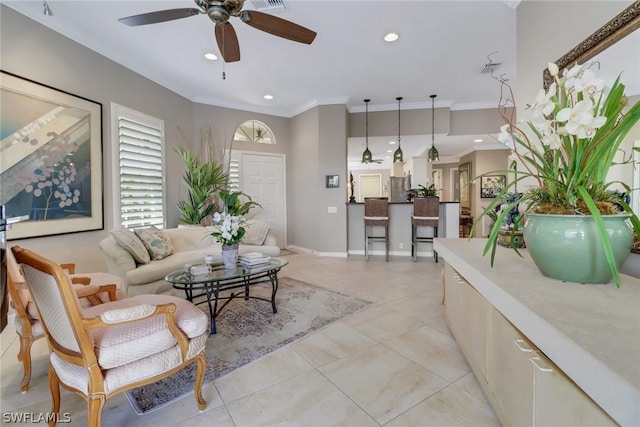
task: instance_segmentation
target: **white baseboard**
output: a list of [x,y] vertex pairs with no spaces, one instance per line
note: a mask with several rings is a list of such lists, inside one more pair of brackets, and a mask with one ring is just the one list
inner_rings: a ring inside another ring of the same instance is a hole
[[[411,251],[389,251],[389,255],[394,256],[411,257]],[[418,251],[417,256],[420,257],[433,257],[434,255],[433,251]],[[380,256],[380,255],[384,256],[385,254],[384,250],[369,250],[369,255]],[[365,254],[364,250],[351,250],[347,253],[350,255],[355,255],[364,256]]]
[[321,252],[310,249],[297,246],[293,245],[288,245],[286,248],[294,251],[303,253],[312,254],[317,256],[328,257],[336,257],[347,258],[348,254],[344,252]]

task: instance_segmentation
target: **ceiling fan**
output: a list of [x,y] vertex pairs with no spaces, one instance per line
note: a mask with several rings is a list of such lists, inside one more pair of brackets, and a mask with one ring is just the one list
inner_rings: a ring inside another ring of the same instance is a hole
[[201,14],[206,14],[215,23],[215,36],[221,54],[225,62],[235,62],[240,60],[239,44],[235,30],[229,21],[230,17],[238,17],[243,22],[255,28],[286,39],[307,44],[311,44],[316,36],[316,32],[289,21],[261,12],[253,10],[242,10],[245,0],[194,0],[198,8],[184,8],[163,10],[121,18],[118,21],[129,26],[137,26],[163,22],[184,18]]

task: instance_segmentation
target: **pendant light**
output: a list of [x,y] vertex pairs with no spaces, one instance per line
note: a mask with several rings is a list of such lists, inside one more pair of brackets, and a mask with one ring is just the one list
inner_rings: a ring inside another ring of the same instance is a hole
[[435,138],[435,110],[434,106],[435,102],[436,94],[430,95],[432,102],[432,146],[428,152],[428,161],[431,162],[435,161],[439,161],[439,153],[436,147],[434,142]]
[[404,97],[397,97],[396,99],[398,102],[398,147],[395,151],[393,155],[393,159],[394,163],[397,162],[403,162],[403,154],[401,148],[400,124],[400,103],[403,98]]
[[362,161],[360,162],[368,164],[372,162],[372,154],[368,146],[368,104],[370,101],[370,99],[364,99],[366,109],[365,120],[365,137],[366,147],[362,155]]

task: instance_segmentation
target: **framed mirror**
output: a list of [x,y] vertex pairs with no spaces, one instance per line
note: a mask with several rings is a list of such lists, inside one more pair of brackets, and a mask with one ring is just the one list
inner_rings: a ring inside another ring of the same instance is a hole
[[[626,36],[640,28],[640,1],[635,1],[612,19],[564,55],[555,61],[560,70],[577,63],[582,64],[616,43]],[[544,88],[548,89],[553,80],[546,68],[543,72]]]

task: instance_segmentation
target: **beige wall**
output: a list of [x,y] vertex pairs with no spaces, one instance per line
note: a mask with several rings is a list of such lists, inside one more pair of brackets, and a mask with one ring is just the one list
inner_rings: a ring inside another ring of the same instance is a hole
[[[346,249],[345,221],[342,216],[347,198],[346,137],[364,135],[364,113],[346,114],[344,106],[325,106],[315,108],[290,119],[196,104],[39,24],[0,4],[0,54],[2,69],[77,95],[102,103],[105,230],[23,240],[13,242],[35,250],[57,261],[76,261],[81,271],[93,271],[105,269],[97,244],[113,226],[111,215],[113,181],[111,177],[112,162],[110,140],[110,103],[114,102],[164,120],[168,150],[175,145],[191,145],[198,150],[198,128],[211,123],[215,143],[220,147],[231,136],[237,124],[247,119],[256,119],[265,122],[275,132],[278,143],[274,146],[245,147],[239,144],[234,148],[270,151],[287,154],[287,194],[288,236],[290,244],[323,252],[339,252]],[[517,9],[518,51],[516,85],[518,107],[533,100],[541,82],[541,73],[547,62],[556,59],[631,2],[625,1],[589,2],[589,7],[584,7],[584,2],[545,2],[524,0]],[[490,110],[482,112],[483,117],[478,123],[464,112],[451,112],[445,108],[436,108],[437,132],[472,133],[471,125],[480,125],[493,132],[501,123]],[[402,134],[431,134],[429,109],[402,111]],[[173,206],[181,196],[180,178],[182,166],[177,156],[167,155],[167,183],[168,205]],[[370,135],[394,135],[397,131],[397,112],[370,112]],[[324,177],[328,174],[340,174],[342,186],[338,189],[324,189]],[[178,214],[174,208],[167,211],[169,226],[176,226]],[[487,153],[470,155],[476,167],[485,160]],[[317,233],[319,224],[330,229],[332,233]],[[562,31],[539,31],[543,22],[546,28],[562,28]],[[338,214],[327,214],[328,206],[337,206]],[[566,25],[566,18],[577,14],[581,17]],[[185,143],[178,131],[179,126],[189,142]],[[472,188],[474,198],[479,196],[475,184]],[[443,180],[449,180],[449,173],[443,173]],[[475,207],[480,201],[472,199]],[[475,167],[471,174],[478,175]]]
[[[485,207],[490,203],[491,199],[480,199],[480,180],[478,176],[489,173],[502,174],[507,175],[500,171],[507,170],[509,150],[484,150],[473,152],[460,158],[460,164],[471,162],[471,177],[470,190],[471,212],[474,219],[477,219]],[[486,236],[481,223],[477,225],[474,234],[475,237],[481,237]],[[472,178],[478,178],[476,181]]]
[[[527,103],[531,103],[542,86],[542,73],[549,62],[554,62],[590,35],[633,2],[628,0],[620,1],[556,1],[550,2],[546,1],[526,0],[520,3],[517,12],[517,76],[515,89],[519,120],[530,120],[530,112],[523,109]],[[613,167],[609,175],[610,179],[619,179],[630,184],[633,176],[633,165],[628,165]],[[634,140],[640,138],[640,125],[636,125],[623,144],[621,148],[629,154]],[[557,31],[540,31],[541,21],[548,28],[562,28],[561,34]],[[566,18],[570,16],[579,16],[579,19],[571,19],[568,26]],[[529,180],[525,185],[534,184]]]
[[[34,250],[58,262],[68,261],[77,263],[80,272],[105,270],[104,261],[97,244],[113,227],[111,212],[113,204],[112,194],[114,182],[111,172],[112,168],[110,119],[110,104],[113,102],[161,119],[165,121],[166,142],[171,146],[181,140],[177,128],[190,129],[192,125],[193,104],[188,100],[43,26],[0,4],[0,57],[3,70],[97,102],[102,104],[103,197],[105,226],[104,230],[13,241],[8,244],[17,244]],[[167,156],[167,198],[169,206],[175,206],[180,190],[180,175],[181,165],[177,156]],[[178,210],[169,209],[167,213],[169,223],[177,224]],[[12,238],[10,230],[7,237]]]

